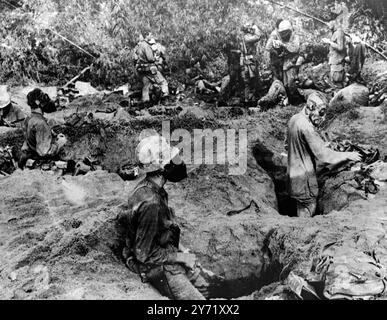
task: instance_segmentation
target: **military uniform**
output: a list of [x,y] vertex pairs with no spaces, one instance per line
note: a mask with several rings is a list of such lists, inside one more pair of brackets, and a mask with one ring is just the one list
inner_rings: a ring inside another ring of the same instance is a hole
[[162,294],[172,299],[179,300],[205,300],[204,293],[209,285],[202,275],[200,269],[188,270],[181,264],[170,263],[172,256],[178,252],[180,237],[180,229],[176,223],[174,211],[168,205],[168,195],[164,189],[146,177],[136,188],[129,198],[127,210],[121,213],[118,219],[119,230],[125,235],[126,244],[123,255],[130,270],[141,275],[143,281],[152,284]]
[[160,71],[158,65],[160,61],[160,57],[156,56],[151,44],[146,41],[141,41],[138,45],[135,50],[136,70],[143,83],[142,98],[143,102],[150,102],[150,93],[151,87],[155,84],[159,86],[162,92],[162,96],[165,97],[169,95],[169,91],[168,84],[166,80]]
[[[298,70],[297,61],[300,55],[300,41],[298,35],[293,32],[288,42],[283,41],[278,31],[276,29],[271,35],[266,45],[266,49],[269,53],[273,72],[275,76],[278,80],[282,81],[286,88],[291,87],[294,83],[298,76]],[[280,41],[282,44],[279,49],[274,47],[274,41]]]
[[227,99],[236,93],[240,93],[245,103],[253,101],[256,94],[258,77],[256,61],[257,50],[256,49],[257,42],[260,40],[261,36],[255,33],[244,33],[239,42],[238,47],[231,48],[228,53],[229,81],[228,86],[222,86],[222,91],[225,98]]
[[289,187],[290,197],[296,200],[298,205],[298,212],[308,212],[309,217],[314,215],[316,210],[319,190],[316,171],[317,171],[317,164],[324,165],[337,164],[338,160],[343,158],[343,153],[336,152],[327,147],[326,144],[306,114],[302,111],[290,119],[288,130],[288,165]]
[[346,45],[345,34],[342,29],[338,29],[332,34],[329,56],[330,74],[330,78],[333,84],[341,88],[343,87],[345,79],[345,59],[347,54],[346,49]]
[[19,165],[23,169],[28,159],[35,159],[33,160],[52,158],[59,154],[60,148],[54,140],[51,129],[47,122],[42,113],[36,110],[33,110],[30,116],[25,120],[23,129],[24,131],[25,141],[22,148],[22,153]]

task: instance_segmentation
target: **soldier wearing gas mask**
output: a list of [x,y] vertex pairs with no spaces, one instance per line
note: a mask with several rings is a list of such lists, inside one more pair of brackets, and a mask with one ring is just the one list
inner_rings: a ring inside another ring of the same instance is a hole
[[28,104],[31,109],[31,115],[25,120],[23,129],[24,131],[25,141],[23,145],[21,155],[19,161],[19,168],[23,169],[29,159],[33,160],[52,159],[57,156],[61,150],[67,143],[67,139],[62,133],[55,137],[47,121],[44,117],[45,110],[52,110],[53,102],[39,89],[35,89],[28,94],[27,97]]

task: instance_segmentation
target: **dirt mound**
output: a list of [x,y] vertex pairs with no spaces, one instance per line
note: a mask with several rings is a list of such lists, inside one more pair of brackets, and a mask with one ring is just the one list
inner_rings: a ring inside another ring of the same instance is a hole
[[2,288],[0,296],[4,299],[106,299],[160,298],[150,287],[142,285],[136,276],[129,273],[113,253],[116,243],[114,224],[117,210],[121,203],[125,185],[118,176],[100,172],[84,177],[62,179],[47,173],[36,171],[15,173],[12,177],[0,181],[0,190],[2,197],[0,204],[0,221],[1,282]]
[[[347,246],[360,253],[365,252],[374,252],[375,256],[379,258],[381,265],[387,266],[387,242],[385,237],[386,231],[385,221],[386,219],[387,189],[384,187],[380,193],[375,197],[369,200],[360,200],[354,201],[344,210],[340,212],[333,212],[327,216],[319,216],[313,219],[288,219],[286,225],[283,219],[272,225],[272,229],[267,239],[267,249],[270,254],[272,261],[277,261],[281,267],[277,281],[285,280],[290,270],[303,277],[308,277],[312,267],[312,261],[320,255],[324,247],[330,244],[337,243]],[[270,295],[282,295],[274,289]],[[281,292],[286,296],[286,290]],[[290,289],[286,285],[284,289]]]

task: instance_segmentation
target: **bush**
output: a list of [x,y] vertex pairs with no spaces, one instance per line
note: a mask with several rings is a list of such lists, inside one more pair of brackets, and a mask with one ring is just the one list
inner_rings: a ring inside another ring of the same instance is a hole
[[[235,43],[241,26],[247,22],[256,23],[264,35],[258,47],[258,57],[263,57],[265,44],[278,18],[290,17],[296,26],[304,43],[319,44],[320,36],[326,36],[327,29],[312,20],[261,0],[252,1],[244,0],[108,0],[70,0],[66,1],[54,0],[9,0],[17,9],[0,2],[0,36],[1,40],[0,53],[1,68],[0,81],[17,83],[31,80],[44,83],[63,84],[93,62],[93,69],[86,80],[91,80],[94,85],[113,86],[134,81],[132,52],[140,36],[152,32],[168,49],[170,66],[176,77],[184,73],[185,69],[199,62],[207,75],[219,78],[227,72],[225,53],[230,44]],[[363,4],[360,8],[357,2],[345,1],[348,5],[351,13],[357,13],[351,20],[354,30],[363,30],[366,25],[370,30],[364,33],[371,44],[377,44],[379,49],[385,48],[385,33],[381,27],[375,27],[382,23],[371,17],[366,5],[376,2],[363,0]],[[333,12],[333,0],[284,1],[319,18],[327,20],[333,19],[339,14]],[[58,33],[88,51],[94,58],[83,52],[60,37]]]

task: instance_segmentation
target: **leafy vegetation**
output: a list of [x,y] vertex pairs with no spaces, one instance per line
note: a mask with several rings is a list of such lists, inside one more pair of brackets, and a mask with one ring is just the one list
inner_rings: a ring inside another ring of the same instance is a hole
[[[93,62],[93,68],[86,76],[94,85],[109,86],[120,85],[134,80],[132,51],[141,35],[152,33],[168,48],[170,71],[176,77],[183,76],[186,70],[199,62],[205,73],[211,77],[218,78],[226,73],[225,48],[235,41],[242,25],[248,22],[256,23],[263,33],[258,55],[264,64],[264,44],[278,18],[291,17],[304,42],[317,43],[327,30],[318,23],[262,0],[251,1],[245,0],[72,0],[64,1],[54,0],[1,0],[0,5],[0,61],[1,65],[0,82],[15,84],[31,81],[55,84],[63,84]],[[365,38],[383,50],[387,49],[385,28],[380,21],[387,20],[381,14],[387,6],[380,6],[378,1],[346,1],[351,15],[350,21],[354,30],[361,31]],[[292,6],[326,20],[335,19],[339,13],[334,6],[335,2],[331,0],[312,0],[284,1]],[[65,37],[88,52],[87,54],[65,40],[61,36]]]

